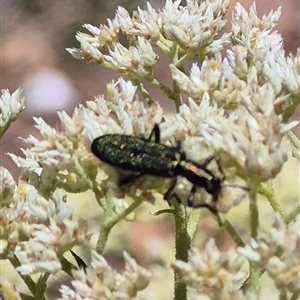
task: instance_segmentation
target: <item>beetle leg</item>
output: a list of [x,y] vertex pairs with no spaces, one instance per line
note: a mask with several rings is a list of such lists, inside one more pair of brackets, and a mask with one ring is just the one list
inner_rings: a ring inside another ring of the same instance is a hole
[[208,157],[207,157],[203,163],[204,168],[208,168],[206,167],[214,160],[215,160],[218,167],[218,170],[222,176],[221,181],[224,181],[225,179],[225,175],[222,169],[220,164],[220,160],[216,157],[212,155]]
[[155,141],[155,143],[160,143],[160,130],[158,124],[155,124],[153,130],[152,130],[150,135],[148,139],[146,140],[151,141],[153,135],[154,135]]
[[211,161],[213,160],[217,160],[215,156],[211,155],[212,156],[207,157],[203,163],[204,167],[205,167],[210,164]]
[[218,166],[218,170],[222,176],[221,182],[222,181],[226,180],[224,179],[226,178],[222,168],[221,169],[220,160],[217,158],[215,158],[216,162]]
[[196,208],[204,208],[208,209],[211,213],[215,215],[217,219],[218,224],[221,228],[223,225],[223,224],[220,217],[216,207],[216,201],[215,203],[214,201],[212,206],[206,203],[203,203],[193,207]]
[[176,194],[174,193],[174,189],[176,185],[177,181],[177,180],[176,176],[172,181],[171,185],[170,186],[164,195],[164,200],[168,201],[169,200],[170,200],[172,196],[175,196],[177,199],[178,201],[178,198]]
[[189,195],[188,198],[187,205],[190,207],[194,207],[195,201],[196,185],[193,185]]

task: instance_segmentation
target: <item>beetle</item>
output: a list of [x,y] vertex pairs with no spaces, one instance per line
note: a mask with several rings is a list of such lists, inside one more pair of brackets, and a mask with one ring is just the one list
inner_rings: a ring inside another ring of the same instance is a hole
[[[91,152],[102,161],[112,166],[126,170],[137,172],[139,174],[120,180],[119,184],[121,185],[130,183],[144,175],[149,175],[167,178],[173,178],[172,183],[164,195],[164,200],[169,200],[174,196],[179,199],[174,191],[177,181],[177,176],[182,176],[192,183],[193,185],[188,197],[187,205],[191,207],[207,207],[212,213],[217,213],[216,204],[222,188],[222,184],[225,179],[225,176],[222,170],[218,159],[214,156],[209,156],[204,162],[200,164],[186,158],[186,155],[179,141],[176,146],[168,146],[160,143],[160,130],[158,124],[155,124],[150,136],[146,138],[120,134],[107,134],[100,136],[93,140],[91,147]],[[203,189],[212,196],[213,206],[206,204],[195,204],[195,195],[197,187]],[[214,159],[218,165],[219,176],[217,176],[211,171],[207,167]]]

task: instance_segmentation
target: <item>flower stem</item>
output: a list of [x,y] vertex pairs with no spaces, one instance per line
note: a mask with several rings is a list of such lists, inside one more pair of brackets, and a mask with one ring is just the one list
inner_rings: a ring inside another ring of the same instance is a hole
[[223,226],[234,241],[235,242],[237,246],[242,247],[246,246],[245,245],[245,244],[237,232],[235,228],[225,217],[221,217],[221,221]]
[[111,216],[108,220],[104,221],[104,223],[99,236],[96,247],[96,251],[100,254],[103,254],[109,234],[114,225],[131,213],[144,201],[142,198],[136,198],[132,204],[128,207],[121,213],[117,215]]
[[141,83],[140,79],[137,78],[134,74],[130,73],[131,74],[127,74],[130,79],[137,87],[137,88],[140,92],[149,106],[151,106],[154,102],[149,93],[142,83]]
[[192,210],[188,219],[187,224],[187,233],[189,237],[190,241],[192,241],[193,240],[199,223],[199,219],[201,215],[202,210],[200,209],[196,209]]
[[[250,202],[250,219],[251,235],[253,239],[256,239],[258,235],[259,223],[259,216],[257,198],[257,185],[254,185],[249,194]],[[259,286],[260,270],[256,263],[254,263],[250,262],[250,266],[249,285],[250,289],[251,289],[258,294],[259,290]]]
[[299,139],[292,130],[289,130],[287,133],[288,136],[293,146],[294,146],[293,151],[293,157],[298,158],[296,159],[300,160],[300,156],[299,152],[300,148],[300,141]]
[[284,220],[286,224],[289,224],[290,222],[294,221],[297,215],[300,214],[300,204],[298,204],[291,212],[291,213],[286,216]]
[[286,214],[282,208],[275,194],[273,185],[272,181],[268,181],[267,183],[262,183],[259,187],[259,193],[265,196],[268,200],[270,204],[274,211],[274,212],[278,212],[283,220],[286,216]]
[[180,94],[177,93],[177,94],[171,89],[157,80],[158,79],[153,79],[151,83],[154,86],[160,89],[167,97],[175,102],[177,108],[181,103]]
[[290,300],[295,300],[299,299],[300,293],[300,292],[296,292],[291,296]]
[[5,126],[0,129],[0,141],[8,129],[10,125],[10,123],[7,123]]
[[250,219],[251,225],[250,223],[251,229],[251,234],[252,238],[256,239],[258,234],[259,224],[259,216],[257,198],[257,189],[255,188],[251,188],[249,195],[250,201]]
[[35,293],[34,295],[36,299],[42,299],[40,300],[46,299],[45,296],[45,292],[47,288],[47,284],[46,283],[49,277],[50,277],[50,273],[43,273],[39,278],[36,285]]
[[[175,259],[180,261],[187,262],[188,258],[188,251],[190,248],[191,239],[190,238],[187,227],[188,222],[186,208],[183,204],[179,204],[176,200],[172,202],[176,210],[175,219]],[[174,300],[184,300],[187,296],[187,292],[186,285],[183,283],[178,274],[175,273],[174,278]]]

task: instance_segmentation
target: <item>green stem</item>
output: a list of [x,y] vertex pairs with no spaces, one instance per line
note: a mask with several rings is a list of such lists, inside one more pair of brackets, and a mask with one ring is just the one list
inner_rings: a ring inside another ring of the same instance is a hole
[[179,98],[179,95],[178,95],[171,89],[160,82],[156,79],[154,78],[151,82],[152,85],[160,89],[169,99],[174,100],[174,102],[177,102]]
[[249,288],[255,292],[257,295],[259,292],[259,280],[261,272],[259,268],[256,263],[257,262],[250,262],[250,272],[249,279],[248,284],[249,282]]
[[100,232],[96,247],[97,254],[98,253],[102,255],[104,252],[104,251],[107,241],[109,233],[112,228],[112,226],[108,226],[110,225],[104,223],[102,228]]
[[259,224],[259,216],[257,198],[257,189],[253,188],[250,191],[249,195],[250,201],[250,216],[251,234],[252,238],[256,239],[258,234]]
[[23,293],[19,292],[20,295],[22,300],[36,300],[36,298]]
[[131,73],[129,73],[127,74],[130,79],[137,87],[137,89],[138,89],[149,106],[151,106],[154,102],[147,90],[138,78],[133,74]]
[[223,226],[229,234],[236,244],[236,245],[240,247],[244,247],[245,245],[244,241],[241,238],[237,232],[235,228],[226,218],[222,216],[222,218],[220,215],[221,221]]
[[100,254],[103,254],[107,241],[109,233],[116,223],[117,223],[135,210],[144,200],[140,198],[133,198],[134,202],[121,213],[117,215],[111,216],[109,216],[109,219],[104,221],[104,223],[99,236],[96,247],[96,251]]
[[[190,248],[191,240],[187,228],[187,215],[186,208],[183,204],[178,204],[176,200],[172,202],[177,212],[175,216],[175,259],[180,261],[187,262],[188,258],[188,251]],[[186,286],[182,281],[178,274],[176,272],[174,275],[174,300],[182,300],[187,299],[187,290]]]
[[202,210],[200,209],[196,209],[192,210],[189,217],[187,221],[187,233],[190,240],[191,241],[193,241],[196,231],[198,227],[199,221],[201,214]]
[[279,297],[280,300],[287,300],[287,295],[286,291],[281,291]]
[[284,220],[286,224],[288,224],[292,221],[294,221],[297,215],[300,214],[300,204],[298,204],[292,211],[291,213],[286,216]]
[[300,292],[297,292],[293,293],[290,299],[291,300],[295,300],[299,299],[300,295]]
[[289,130],[287,133],[288,136],[291,142],[294,147],[293,152],[293,157],[297,158],[299,161],[300,157],[299,151],[300,149],[300,141],[298,137],[296,136],[292,130]]
[[171,50],[170,57],[169,55],[170,60],[172,63],[176,63],[178,60],[179,50],[179,46],[176,42],[172,42]]
[[[258,235],[259,223],[259,216],[257,198],[257,186],[253,186],[250,191],[249,195],[250,201],[250,217],[251,235],[253,239],[256,239]],[[249,287],[258,294],[259,290],[260,269],[257,265],[257,263],[250,262]]]
[[101,206],[104,211],[107,211],[107,204],[105,200],[101,194],[97,186],[95,181],[91,180],[91,179],[86,173],[84,169],[78,160],[78,158],[76,154],[74,154],[72,158],[73,158],[74,164],[74,169],[77,175],[78,175],[82,178],[83,178],[88,187],[94,192],[97,203]]
[[34,297],[35,295],[35,299],[38,299],[42,300],[46,299],[45,297],[45,293],[47,288],[47,284],[46,283],[49,277],[50,277],[50,273],[43,273],[39,278],[37,282]]
[[62,270],[67,274],[72,277],[73,277],[72,272],[72,270],[76,269],[76,267],[64,257],[61,257],[60,260],[60,262],[62,266]]
[[291,95],[289,98],[289,104],[285,109],[282,114],[282,121],[283,123],[287,123],[292,115],[296,112],[295,111],[299,104],[299,101],[300,97],[299,93],[298,93]]
[[290,140],[294,147],[298,150],[300,149],[300,141],[299,139],[292,130],[289,130],[287,133],[288,136]]
[[174,65],[179,69],[180,69],[184,66],[187,61],[191,59],[192,55],[186,53],[186,54],[179,59]]
[[283,220],[286,216],[286,213],[282,208],[275,194],[275,193],[272,180],[267,182],[268,183],[262,183],[259,187],[258,192],[263,195],[267,198],[270,204],[274,211],[275,212],[279,213],[282,219],[283,217]]
[[174,54],[174,50],[172,46],[172,42],[171,42],[167,40],[161,35],[159,40],[156,41],[156,46],[162,50],[164,54],[166,54],[167,57],[172,58]]
[[4,127],[0,129],[0,141],[8,129],[10,125],[10,122],[8,122]]
[[180,90],[176,82],[174,80],[173,82],[173,89],[174,93],[176,96],[174,100],[174,101],[176,108],[177,114],[179,111],[179,109],[182,104],[182,99],[180,95]]

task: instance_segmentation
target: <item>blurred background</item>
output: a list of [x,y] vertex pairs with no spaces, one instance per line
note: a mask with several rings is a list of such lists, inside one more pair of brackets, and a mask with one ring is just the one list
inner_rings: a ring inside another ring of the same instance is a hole
[[[18,137],[27,138],[29,134],[38,135],[34,128],[33,116],[41,117],[52,126],[58,128],[57,110],[65,110],[70,114],[79,103],[94,99],[95,95],[106,94],[106,83],[113,79],[117,80],[121,74],[99,67],[88,66],[83,61],[75,60],[64,48],[80,47],[75,38],[76,31],[85,31],[81,26],[86,23],[96,26],[107,23],[106,18],[113,19],[118,5],[125,7],[130,13],[138,6],[145,9],[146,1],[142,0],[64,0],[1,0],[1,30],[0,85],[1,89],[9,89],[12,94],[19,86],[24,85],[26,93],[26,108],[12,125],[1,141],[0,154],[0,165],[9,169],[17,180],[17,169],[5,153],[10,152],[21,155],[20,148],[25,146]],[[152,261],[157,261],[155,272],[158,279],[156,288],[161,290],[159,299],[172,299],[172,289],[161,289],[161,282],[168,278],[172,283],[172,274],[159,267],[160,263],[173,260],[173,248],[165,246],[173,242],[173,227],[172,222],[166,222],[164,218],[155,218],[153,223],[153,214],[159,207],[143,208],[145,214],[140,214],[134,224],[126,223],[119,232],[115,231],[107,250],[107,257],[114,252],[116,244],[120,245],[119,250],[123,249],[125,244],[134,255],[145,263]],[[283,37],[286,53],[296,53],[296,49],[300,46],[300,0],[279,1],[259,0],[256,5],[259,17],[282,5],[282,15],[277,29]],[[286,173],[290,178],[295,179],[295,183],[293,192],[287,185],[282,191],[285,197],[293,197],[289,193],[297,193],[297,181],[299,187],[299,171],[293,167],[293,162],[285,165]],[[85,202],[78,202],[78,196],[71,196],[67,199],[76,206],[80,203],[80,208],[77,212],[78,216],[84,214],[89,205]],[[226,239],[220,230],[213,230],[219,244],[225,249],[230,248],[230,239]],[[206,234],[199,238],[203,241],[212,234],[212,230],[207,224],[207,219],[200,223],[201,228]],[[121,265],[118,257],[122,260],[120,253],[115,253],[110,261],[113,267]],[[151,5],[156,8],[160,8],[164,6],[165,1],[152,0]],[[253,1],[247,0],[240,0],[243,6],[248,10]],[[235,218],[237,223],[244,223],[244,213]],[[227,15],[229,19],[236,1],[231,1],[230,10]],[[293,130],[299,137],[299,126]],[[292,119],[300,119],[298,111]],[[156,75],[165,77],[163,68],[161,73]],[[160,102],[164,106],[169,108],[168,103]],[[161,200],[158,205],[166,205]],[[278,178],[276,183],[282,183]],[[94,207],[92,201],[89,207]],[[87,196],[84,201],[89,201]],[[231,27],[229,22],[227,29]],[[244,208],[239,207],[240,211]]]

